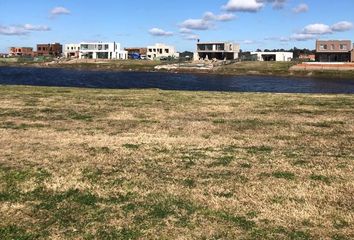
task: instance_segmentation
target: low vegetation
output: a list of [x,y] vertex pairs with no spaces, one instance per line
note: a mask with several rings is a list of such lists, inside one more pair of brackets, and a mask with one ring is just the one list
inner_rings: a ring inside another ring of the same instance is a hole
[[240,239],[354,239],[354,95],[319,95],[285,94],[182,92],[151,90],[110,90],[8,86],[0,86],[0,239]]

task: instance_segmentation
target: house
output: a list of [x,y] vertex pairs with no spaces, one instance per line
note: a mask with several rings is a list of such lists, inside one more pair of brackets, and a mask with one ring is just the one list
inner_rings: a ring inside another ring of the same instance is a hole
[[283,62],[292,61],[293,57],[293,52],[251,52],[251,55],[256,55],[257,57],[257,61],[272,61]]
[[351,62],[354,62],[354,43],[351,51]]
[[80,44],[65,44],[64,47],[64,56],[67,58],[79,58]]
[[82,42],[81,44],[80,42],[80,47],[79,58],[82,59],[108,59],[110,60],[115,59],[120,60],[124,60],[128,59],[128,52],[126,51],[121,50],[121,46],[120,43],[112,42]]
[[330,40],[326,41],[318,40],[316,42],[316,61],[319,62],[347,62],[354,61],[353,56],[353,51],[352,53],[353,48],[352,43],[350,40]]
[[33,48],[29,47],[11,47],[10,49],[9,56],[27,56],[29,57],[33,56],[34,52],[33,53]]
[[164,44],[158,43],[153,46],[148,46],[147,49],[147,59],[154,60],[160,60],[166,58],[179,58],[179,54],[176,51],[175,47],[166,45]]
[[147,52],[147,48],[133,47],[129,48],[124,48],[124,50],[128,52],[128,54],[129,58],[134,59],[145,59],[146,57]]
[[62,45],[59,43],[53,43],[51,44],[37,44],[37,51],[36,55],[39,56],[46,56],[59,57],[62,55],[63,49]]
[[235,43],[229,42],[198,42],[197,45],[197,52],[195,55],[195,60],[203,59],[207,59],[228,60],[233,60],[238,59],[240,50],[240,45]]

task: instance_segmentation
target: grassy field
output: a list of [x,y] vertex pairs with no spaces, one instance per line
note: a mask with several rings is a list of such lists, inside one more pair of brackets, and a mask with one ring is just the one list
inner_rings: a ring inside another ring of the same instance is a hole
[[326,239],[341,240],[354,239],[354,95],[325,95],[179,92],[152,90],[95,90],[64,88],[24,87],[0,86],[0,239],[214,239]]

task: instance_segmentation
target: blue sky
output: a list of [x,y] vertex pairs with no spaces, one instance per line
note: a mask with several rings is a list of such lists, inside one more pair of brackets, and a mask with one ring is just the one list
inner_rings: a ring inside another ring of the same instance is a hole
[[194,50],[196,38],[206,41],[221,40],[238,42],[243,50],[250,50],[270,48],[291,48],[295,46],[301,48],[314,48],[315,39],[347,39],[354,40],[354,16],[353,12],[354,4],[353,0],[245,0],[114,0],[103,0],[97,1],[77,0],[0,0],[0,52],[6,52],[10,46],[30,46],[35,47],[36,43],[60,42],[64,44],[85,41],[116,41],[121,43],[123,47],[146,46],[157,42],[175,45],[179,51]]

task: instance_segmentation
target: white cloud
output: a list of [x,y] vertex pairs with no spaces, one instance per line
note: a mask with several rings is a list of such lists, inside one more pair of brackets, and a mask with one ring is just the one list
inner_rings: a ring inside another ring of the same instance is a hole
[[227,11],[234,12],[238,11],[241,12],[256,12],[260,10],[264,5],[263,3],[256,0],[229,0],[226,5],[225,4],[222,8]]
[[180,28],[179,32],[183,34],[187,34],[192,33],[192,30],[187,28]]
[[293,8],[293,12],[296,13],[304,13],[309,11],[309,8],[307,4],[299,4],[297,7]]
[[169,32],[159,28],[153,28],[149,30],[149,33],[154,36],[171,36],[174,34],[171,32]]
[[192,40],[195,41],[199,39],[200,38],[199,35],[193,34],[187,34],[183,35],[184,39],[188,40]]
[[181,24],[181,28],[189,29],[194,30],[206,30],[210,29],[214,26],[210,21],[203,19],[187,19]]
[[353,28],[353,24],[350,22],[346,21],[342,21],[330,26],[325,24],[319,23],[311,24],[304,27],[302,31],[291,35],[290,40],[301,41],[313,40],[320,37],[322,35],[326,35],[333,34],[336,32],[342,32],[351,30]]
[[292,40],[299,41],[303,41],[312,40],[316,39],[317,35],[312,34],[300,33],[296,33],[292,35],[291,35],[290,39]]
[[280,9],[284,8],[285,4],[286,4],[287,0],[228,0],[227,4],[221,7],[225,10],[228,11],[235,12],[239,11],[240,12],[257,12],[263,8],[266,4],[272,4],[274,10],[275,9]]
[[36,25],[26,24],[23,26],[25,30],[32,31],[48,31],[52,30],[47,26],[43,25]]
[[203,19],[207,21],[230,21],[234,19],[235,17],[235,15],[231,13],[226,13],[218,15],[213,14],[215,13],[209,12],[205,12],[207,13],[204,13]]
[[262,2],[272,3],[274,9],[280,9],[284,8],[284,6],[287,0],[257,0],[257,2],[261,2],[264,3]]
[[332,31],[331,27],[325,24],[319,23],[314,23],[316,24],[311,24],[306,26],[303,30],[302,33],[305,34],[319,35],[328,34],[332,33]]
[[33,31],[48,31],[52,30],[47,26],[43,25],[39,25],[23,24],[25,25],[20,25],[4,26],[0,25],[0,35],[17,36],[26,35]]
[[342,21],[337,23],[333,25],[332,25],[331,29],[334,31],[338,32],[342,32],[351,30],[353,27],[353,23],[346,21]]
[[202,18],[198,19],[188,19],[184,21],[184,22],[180,24],[180,31],[181,33],[185,33],[192,34],[193,30],[199,30],[197,31],[208,30],[214,28],[216,20],[217,21],[224,22],[233,20],[235,17],[235,15],[231,13],[225,13],[217,15],[211,12],[205,12]]
[[244,44],[248,45],[256,43],[254,40],[244,40],[243,43]]
[[68,8],[62,7],[57,7],[53,8],[50,12],[50,13],[52,17],[60,15],[69,15],[71,13],[70,10],[66,9]]
[[287,37],[267,37],[265,38],[264,39],[264,40],[269,41],[274,41],[287,42],[291,39]]
[[281,42],[288,42],[290,39],[287,37],[280,37],[279,40]]
[[29,32],[24,29],[23,27],[19,26],[4,26],[0,25],[0,35],[17,36],[25,35],[29,33]]

